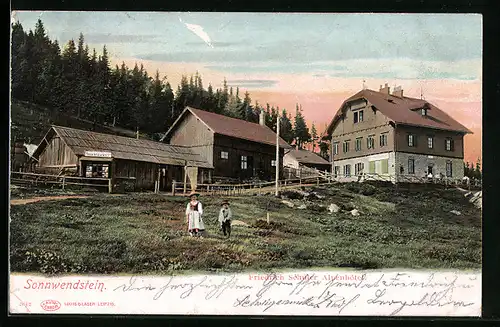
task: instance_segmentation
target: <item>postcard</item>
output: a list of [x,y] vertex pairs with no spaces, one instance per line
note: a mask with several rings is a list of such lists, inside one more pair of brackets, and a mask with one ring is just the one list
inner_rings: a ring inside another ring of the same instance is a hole
[[481,316],[482,136],[482,15],[470,14],[265,13],[185,12],[92,12],[12,11],[11,24],[9,272],[9,314],[53,314],[322,316]]

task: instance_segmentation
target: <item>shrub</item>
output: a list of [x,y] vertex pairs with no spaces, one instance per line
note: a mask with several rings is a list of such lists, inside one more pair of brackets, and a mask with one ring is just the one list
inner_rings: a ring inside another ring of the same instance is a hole
[[368,184],[363,183],[361,187],[360,193],[366,196],[368,196],[372,195],[376,193],[377,189],[375,186]]
[[328,209],[326,207],[315,204],[311,204],[306,208],[314,212],[320,213],[322,212],[326,212]]
[[345,203],[341,203],[339,206],[342,210],[347,211],[351,211],[355,209],[355,207],[353,203],[352,202],[349,202]]
[[303,197],[303,195],[295,191],[289,190],[281,192],[281,195],[286,198],[294,200],[295,199],[302,199]]
[[16,251],[11,255],[11,269],[14,271],[39,272],[50,275],[72,272],[87,272],[87,267],[67,261],[60,257],[57,253],[42,249],[34,249],[36,250]]

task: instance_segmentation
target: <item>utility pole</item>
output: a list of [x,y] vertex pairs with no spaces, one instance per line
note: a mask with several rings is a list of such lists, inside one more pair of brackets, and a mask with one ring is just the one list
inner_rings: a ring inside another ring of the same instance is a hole
[[276,137],[276,154],[275,167],[276,171],[275,184],[275,195],[277,198],[278,194],[279,174],[279,140],[280,122],[280,118],[279,113],[277,118]]

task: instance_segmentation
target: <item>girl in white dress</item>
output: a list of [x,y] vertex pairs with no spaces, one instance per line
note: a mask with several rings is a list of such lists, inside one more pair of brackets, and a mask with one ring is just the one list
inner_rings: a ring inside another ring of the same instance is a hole
[[188,225],[188,231],[190,234],[190,236],[200,236],[201,238],[201,233],[206,229],[202,220],[203,210],[201,202],[197,200],[199,193],[192,192],[189,196],[190,196],[190,201],[187,205],[186,210],[186,221]]

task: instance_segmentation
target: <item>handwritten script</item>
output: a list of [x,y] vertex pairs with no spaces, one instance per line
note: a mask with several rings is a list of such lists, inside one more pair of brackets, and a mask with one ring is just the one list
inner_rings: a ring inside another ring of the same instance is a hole
[[227,307],[228,312],[236,311],[245,314],[306,314],[387,315],[436,315],[440,312],[451,312],[471,308],[480,307],[480,285],[475,274],[439,273],[413,273],[397,272],[391,273],[379,272],[341,274],[309,272],[298,275],[272,273],[252,276],[247,275],[170,277],[159,279],[134,276],[112,288],[113,292],[139,295],[156,303],[169,303],[173,301],[196,301],[200,306],[202,301],[212,306],[216,301]]

